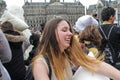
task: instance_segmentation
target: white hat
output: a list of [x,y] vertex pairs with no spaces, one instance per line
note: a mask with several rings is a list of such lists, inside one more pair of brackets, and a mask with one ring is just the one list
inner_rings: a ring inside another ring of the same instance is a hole
[[75,24],[74,29],[78,32],[80,32],[86,28],[84,27],[90,26],[88,25],[93,25],[98,26],[98,21],[95,19],[90,15],[85,15],[79,18],[78,19],[76,23]]

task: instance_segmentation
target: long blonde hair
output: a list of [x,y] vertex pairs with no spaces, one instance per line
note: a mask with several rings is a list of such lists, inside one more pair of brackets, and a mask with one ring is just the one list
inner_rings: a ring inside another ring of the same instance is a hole
[[64,20],[65,21],[69,24],[71,33],[72,31],[72,29],[70,24],[67,20],[60,18],[56,18],[54,19],[53,19],[47,22],[44,29],[38,49],[36,57],[34,57],[33,61],[37,59],[42,55],[46,55],[48,58],[52,67],[53,67],[53,70],[57,78],[57,80],[65,80],[65,78],[64,74],[63,74],[66,69],[67,72],[67,67],[69,67],[65,64],[66,60],[67,60],[72,63],[77,62],[79,66],[80,65],[83,66],[91,70],[92,70],[91,64],[90,66],[88,63],[96,63],[96,61],[94,60],[92,60],[85,55],[85,52],[84,54],[80,46],[78,41],[75,41],[77,40],[73,38],[75,37],[72,38],[71,43],[69,48],[68,48],[63,52],[61,52],[58,44],[60,42],[58,42],[56,37],[55,30],[60,22]]

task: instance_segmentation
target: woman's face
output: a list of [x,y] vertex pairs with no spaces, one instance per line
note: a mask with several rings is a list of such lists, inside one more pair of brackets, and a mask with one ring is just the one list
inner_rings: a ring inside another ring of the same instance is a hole
[[73,35],[70,31],[70,27],[68,23],[67,22],[63,20],[63,21],[60,22],[57,27],[56,32],[56,37],[61,51],[65,51],[63,50],[67,48],[70,46],[71,38]]

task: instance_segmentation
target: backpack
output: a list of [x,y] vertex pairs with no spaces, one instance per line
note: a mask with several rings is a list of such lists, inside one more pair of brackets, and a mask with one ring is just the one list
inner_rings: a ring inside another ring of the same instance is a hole
[[113,65],[117,62],[116,61],[115,58],[116,60],[115,56],[115,52],[109,40],[110,34],[114,26],[111,27],[109,31],[108,36],[106,36],[102,28],[101,27],[100,25],[100,29],[102,33],[103,34],[106,41],[106,43],[103,51],[102,51],[105,55],[105,59],[104,60],[105,62],[110,64]]
[[[34,78],[32,72],[32,65],[31,63],[28,67],[28,69],[25,77],[24,80],[34,80]],[[49,79],[51,80],[51,73],[52,75],[50,64],[49,60],[47,56],[44,56],[45,59],[47,63],[49,70]]]

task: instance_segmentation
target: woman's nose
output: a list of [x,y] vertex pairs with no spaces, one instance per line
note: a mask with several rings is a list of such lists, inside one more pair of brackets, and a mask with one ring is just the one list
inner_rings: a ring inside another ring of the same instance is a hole
[[73,36],[73,33],[69,31],[69,35]]

